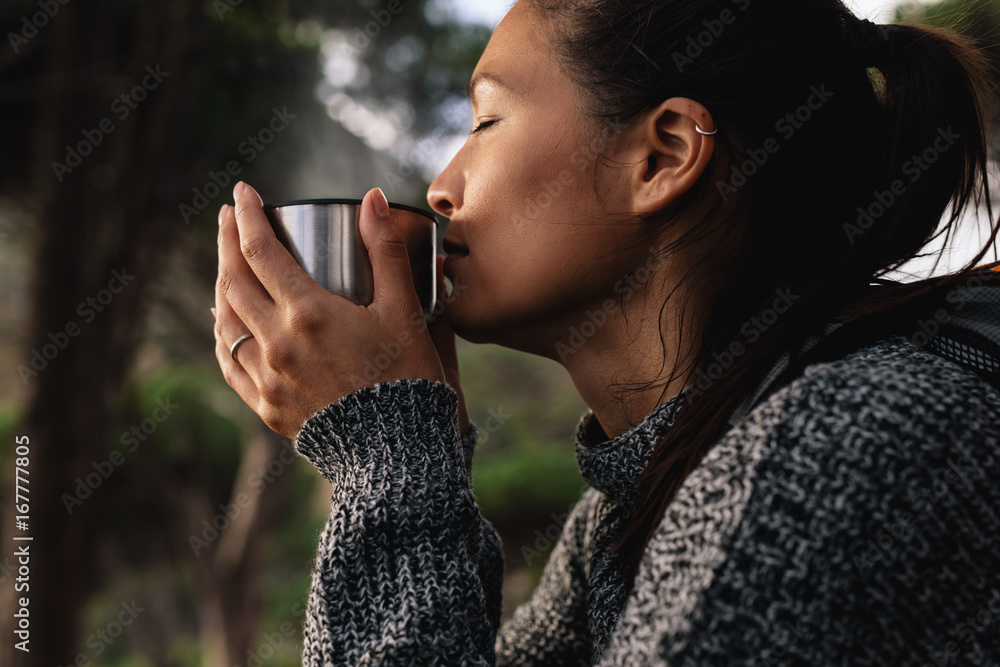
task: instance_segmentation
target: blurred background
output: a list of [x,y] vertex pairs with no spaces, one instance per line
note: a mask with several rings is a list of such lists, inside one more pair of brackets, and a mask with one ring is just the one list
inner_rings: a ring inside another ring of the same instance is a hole
[[[313,197],[359,197],[378,184],[392,201],[426,208],[426,186],[458,150],[472,125],[471,109],[461,92],[508,2],[501,0],[151,0],[4,0],[0,7],[4,41],[0,46],[0,393],[0,665],[224,666],[299,663],[302,619],[317,539],[328,514],[330,487],[250,410],[224,381],[214,356],[211,313],[217,266],[217,212],[239,179],[253,184],[266,202]],[[576,467],[572,439],[585,407],[560,365],[507,350],[458,342],[463,381],[473,419],[483,428],[474,464],[473,484],[482,509],[503,535],[505,551],[504,618],[530,596],[570,508],[587,488]],[[914,19],[959,27],[1000,53],[1000,0],[899,5],[874,1],[854,4],[859,15],[882,21]],[[30,655],[13,649],[17,573],[16,536],[30,536]],[[25,531],[15,511],[16,438],[28,437],[31,510]],[[955,268],[975,250],[976,230],[955,248]]]

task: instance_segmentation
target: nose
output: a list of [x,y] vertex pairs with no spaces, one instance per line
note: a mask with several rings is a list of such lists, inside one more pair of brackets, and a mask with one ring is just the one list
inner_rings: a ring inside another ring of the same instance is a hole
[[431,208],[436,212],[450,219],[462,206],[462,196],[464,188],[464,177],[463,170],[460,165],[460,158],[463,152],[461,149],[445,169],[437,177],[428,188],[427,200]]

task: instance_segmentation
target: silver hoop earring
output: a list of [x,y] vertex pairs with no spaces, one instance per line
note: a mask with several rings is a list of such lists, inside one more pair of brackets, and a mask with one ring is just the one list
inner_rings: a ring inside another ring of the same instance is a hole
[[701,134],[706,136],[710,136],[714,135],[718,132],[718,128],[710,132],[703,131],[698,125],[696,122],[696,131]]

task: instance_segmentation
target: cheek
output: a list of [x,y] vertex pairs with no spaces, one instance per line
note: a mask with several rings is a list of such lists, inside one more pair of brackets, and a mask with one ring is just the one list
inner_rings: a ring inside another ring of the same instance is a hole
[[607,249],[617,238],[601,229],[600,205],[594,189],[592,170],[578,168],[571,159],[584,141],[550,119],[533,123],[531,131],[510,124],[483,142],[467,176],[462,217],[466,219],[465,234],[471,252],[467,277],[479,296],[494,302],[523,299],[526,294],[542,295],[571,289],[596,252]]
[[[469,206],[466,215],[472,221],[491,220],[506,233],[516,235],[533,234],[539,223],[551,217],[568,202],[580,203],[579,193],[582,177],[570,163],[573,145],[583,140],[571,135],[563,125],[552,118],[527,117],[497,127],[496,133],[485,142],[474,172],[470,173],[466,184],[465,203]],[[469,230],[469,235],[492,232],[492,228],[484,230],[480,224],[476,230]],[[470,236],[470,248],[474,239]]]

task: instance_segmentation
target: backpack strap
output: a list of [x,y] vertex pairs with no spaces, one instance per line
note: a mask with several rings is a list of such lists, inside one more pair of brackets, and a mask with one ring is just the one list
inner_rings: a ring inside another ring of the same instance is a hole
[[[834,360],[890,335],[904,335],[914,344],[975,372],[1000,390],[1000,287],[978,285],[959,288],[954,293],[952,312],[939,310],[908,321],[876,326],[866,322],[833,322],[825,326],[823,334],[809,336],[803,344],[781,356],[755,390],[730,418],[730,424],[735,425],[747,416],[751,410],[776,391],[800,376],[808,365]],[[974,271],[1000,271],[1000,262],[975,267]]]

